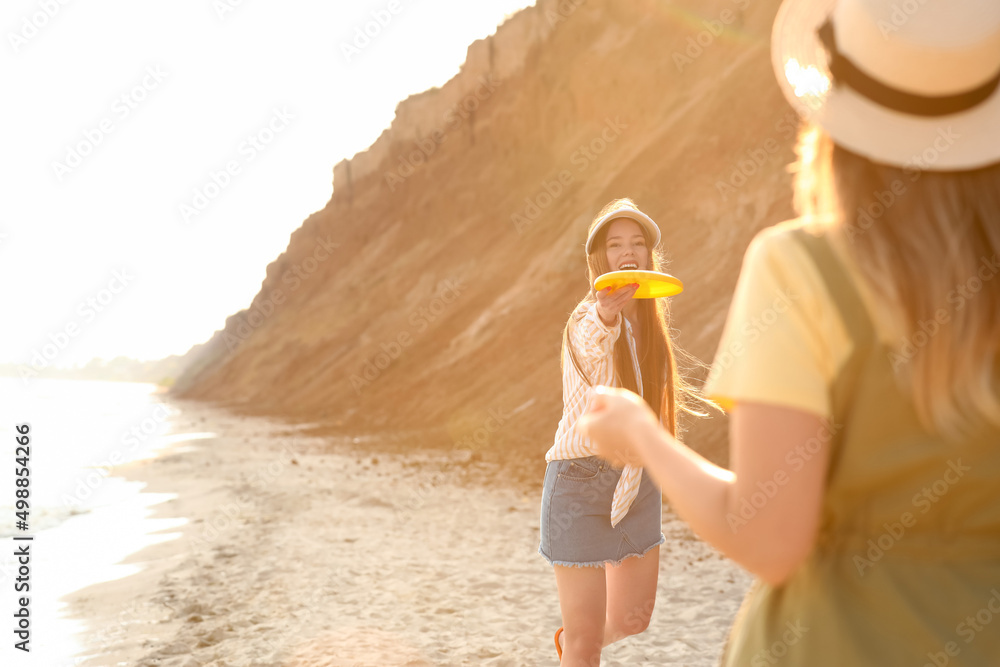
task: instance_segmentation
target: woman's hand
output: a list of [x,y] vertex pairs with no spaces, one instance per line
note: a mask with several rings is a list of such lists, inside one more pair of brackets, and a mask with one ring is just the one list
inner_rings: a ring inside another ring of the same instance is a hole
[[639,283],[632,283],[616,289],[610,286],[596,292],[598,303],[597,310],[599,315],[605,324],[609,326],[613,324],[618,314],[623,308],[633,297],[639,286]]
[[641,431],[648,425],[659,428],[659,421],[654,413],[643,399],[632,391],[602,385],[594,388],[592,401],[588,409],[576,424],[576,429],[585,437],[590,439],[597,455],[610,461],[617,466],[626,464],[643,465],[636,448],[636,444]]

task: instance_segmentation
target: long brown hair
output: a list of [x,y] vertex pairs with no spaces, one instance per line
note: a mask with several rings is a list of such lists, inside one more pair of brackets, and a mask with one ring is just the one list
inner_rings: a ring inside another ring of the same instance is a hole
[[[619,335],[614,345],[613,360],[615,384],[641,395],[671,434],[677,435],[677,419],[679,410],[705,417],[691,408],[691,399],[714,406],[714,404],[699,396],[678,371],[677,354],[683,352],[674,346],[670,332],[669,303],[663,298],[639,300],[637,304],[641,344],[641,349],[637,349],[643,386],[640,393],[626,336]],[[575,325],[580,308],[597,300],[593,284],[598,277],[612,270],[608,263],[605,243],[609,223],[596,234],[588,260],[588,277],[590,288],[587,294],[577,305],[564,328],[560,364],[567,350],[571,362],[586,384],[593,385],[592,381],[583,370],[573,347],[569,342],[570,328]],[[644,226],[640,225],[650,254],[650,270],[662,271],[666,264],[662,249],[653,247],[653,241]],[[594,217],[588,230],[588,236],[600,219],[616,208],[627,207],[640,210],[630,198],[612,200]],[[620,327],[625,327],[623,315]],[[686,361],[690,355],[684,355]]]
[[836,144],[818,127],[806,126],[800,131],[797,149],[799,160],[795,182],[795,204],[800,214],[816,220],[843,235],[896,341],[889,359],[902,385],[910,392],[924,428],[954,439],[988,425],[1000,427],[1000,268],[1000,163],[974,170],[945,172],[877,164]]

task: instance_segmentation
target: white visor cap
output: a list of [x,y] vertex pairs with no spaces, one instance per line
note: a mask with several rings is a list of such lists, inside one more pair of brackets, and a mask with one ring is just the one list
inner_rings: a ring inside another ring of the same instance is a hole
[[644,227],[652,239],[651,248],[658,245],[661,237],[659,228],[653,220],[638,210],[628,207],[621,207],[613,210],[601,218],[594,226],[586,242],[586,253],[589,255],[592,250],[593,241],[602,228],[614,220],[620,218],[625,218],[633,220],[637,222]]

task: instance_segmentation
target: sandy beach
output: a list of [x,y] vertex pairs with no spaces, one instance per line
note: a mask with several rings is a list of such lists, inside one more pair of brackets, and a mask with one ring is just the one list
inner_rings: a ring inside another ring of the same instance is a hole
[[[552,570],[538,554],[538,509],[544,451],[539,453],[537,486],[515,482],[497,464],[475,460],[468,451],[392,450],[346,440],[302,436],[302,426],[235,414],[196,402],[172,402],[181,412],[176,431],[213,431],[219,437],[182,444],[160,457],[120,467],[113,473],[147,483],[147,492],[177,493],[177,498],[157,505],[155,517],[187,517],[179,538],[148,547],[125,561],[145,566],[139,574],[86,588],[68,597],[71,612],[87,621],[90,630],[81,640],[91,652],[82,667],[112,666],[163,667],[288,667],[470,665],[557,665],[551,635],[561,622]],[[751,578],[699,540],[665,506],[658,600],[648,632],[606,648],[604,665],[715,665],[729,626]]]

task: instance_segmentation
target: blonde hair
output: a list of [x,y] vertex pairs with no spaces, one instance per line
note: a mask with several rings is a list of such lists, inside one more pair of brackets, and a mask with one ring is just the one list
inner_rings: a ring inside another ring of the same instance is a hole
[[[626,336],[619,335],[614,345],[613,360],[615,384],[641,395],[671,434],[678,436],[677,412],[682,411],[699,416],[707,416],[690,408],[693,400],[717,407],[702,397],[689,385],[678,370],[677,356],[682,355],[685,361],[705,366],[673,345],[670,333],[669,306],[666,299],[639,299],[637,309],[642,349],[637,349],[643,388],[639,391]],[[587,260],[590,289],[569,318],[563,332],[560,368],[567,350],[571,362],[586,384],[592,385],[591,379],[584,373],[570,340],[570,328],[575,325],[580,308],[597,300],[593,284],[598,277],[612,270],[608,263],[605,242],[610,223],[597,233]],[[653,240],[644,226],[639,225],[650,253],[650,270],[662,271],[666,263],[662,249],[652,247]],[[611,201],[594,217],[588,230],[588,237],[598,220],[619,206],[641,210],[629,197]]]
[[799,157],[795,179],[795,206],[800,214],[842,234],[890,327],[895,342],[889,359],[903,387],[910,393],[922,424],[926,429],[956,440],[986,425],[1000,426],[1000,278],[990,286],[1000,268],[1000,164],[970,171],[936,172],[878,164],[841,147],[817,126],[804,126],[799,134],[797,150]]

